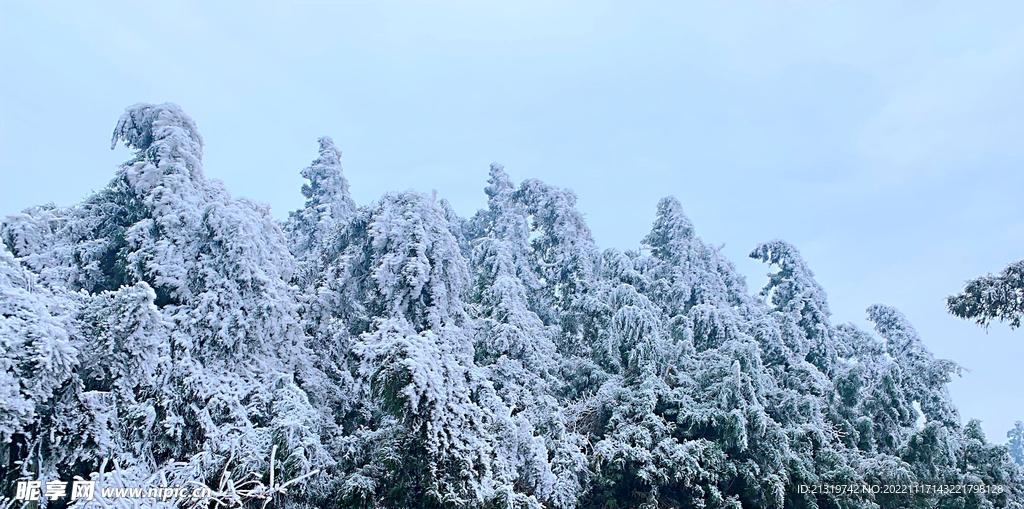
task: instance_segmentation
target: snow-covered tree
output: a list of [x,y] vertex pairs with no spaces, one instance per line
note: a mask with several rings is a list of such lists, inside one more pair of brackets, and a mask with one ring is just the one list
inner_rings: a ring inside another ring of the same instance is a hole
[[[54,291],[39,283],[39,276],[20,265],[5,246],[0,252],[0,368],[0,444],[0,451],[7,461],[0,467],[4,482],[24,476],[53,475],[58,463],[49,459],[40,462],[40,456],[51,448],[55,439],[45,424],[55,418],[52,402],[73,398],[79,389],[76,385],[75,370],[80,362],[80,352],[74,340],[75,324],[73,319],[78,305],[73,296]],[[73,464],[78,458],[78,451],[65,451]],[[23,461],[19,469],[15,462],[28,459],[32,455],[36,459]]]
[[[663,198],[640,251],[598,250],[571,191],[530,179],[516,185],[499,164],[490,168],[486,208],[463,220],[446,200],[408,190],[359,207],[351,199],[334,142],[323,136],[317,158],[303,171],[306,204],[278,226],[265,205],[231,197],[220,183],[204,177],[201,139],[194,121],[173,104],[129,106],[113,133],[134,152],[107,186],[75,206],[33,206],[0,222],[0,476],[4,480],[92,477],[105,484],[123,486],[204,483],[217,489],[197,507],[269,502],[298,507],[643,508],[1013,508],[1024,505],[1020,422],[1005,446],[988,443],[977,420],[962,424],[947,387],[958,366],[934,357],[903,314],[879,304],[867,309],[876,333],[831,322],[826,294],[795,247],[778,239],[755,247],[750,255],[776,268],[758,296],[751,296],[731,262],[699,238],[677,199]],[[951,299],[967,317],[1013,321],[1012,274],[1006,272]],[[1002,493],[807,494],[800,485],[925,484],[1005,486]]]
[[355,229],[364,237],[349,245],[359,255],[345,256],[352,295],[359,300],[358,309],[373,319],[352,349],[360,359],[359,374],[370,388],[372,413],[352,444],[362,452],[345,480],[343,491],[348,502],[407,506],[480,504],[494,497],[494,439],[487,433],[493,416],[486,402],[495,397],[474,362],[474,349],[461,296],[469,282],[469,272],[442,210],[431,198],[412,192],[387,195],[363,215],[366,226]]
[[476,346],[476,358],[510,414],[506,416],[499,415],[497,434],[502,437],[497,453],[507,481],[525,487],[520,490],[508,489],[506,498],[528,505],[543,503],[551,507],[573,507],[580,496],[586,465],[582,445],[585,438],[571,430],[568,417],[556,398],[561,384],[558,375],[561,359],[553,340],[557,327],[545,324],[532,309],[526,281],[536,290],[542,287],[532,260],[532,248],[529,242],[530,230],[524,206],[514,199],[515,188],[500,165],[491,166],[488,188],[489,207],[473,250],[472,259],[475,268],[474,303],[479,315]]
[[329,256],[332,248],[336,246],[337,236],[357,209],[350,195],[348,182],[344,175],[341,163],[341,152],[330,137],[324,136],[319,139],[319,157],[313,161],[312,165],[302,170],[301,176],[309,182],[302,185],[301,192],[307,199],[304,208],[290,213],[285,228],[288,244],[300,267],[297,278],[301,286],[309,286],[321,276],[324,262],[323,257]]
[[721,307],[743,306],[749,299],[745,282],[736,272],[732,264],[723,258],[718,250],[708,246],[696,236],[693,225],[682,209],[682,205],[673,197],[665,197],[658,203],[656,219],[653,228],[643,241],[659,264],[652,268],[653,292],[663,304],[670,316],[684,313],[694,306],[705,304]]
[[813,364],[826,374],[830,373],[836,357],[834,342],[830,334],[829,310],[825,293],[817,282],[796,248],[779,239],[758,245],[749,256],[776,267],[779,271],[769,275],[769,281],[759,294],[771,305],[774,319],[779,325],[784,342],[789,349]]
[[973,319],[980,325],[987,327],[994,320],[1007,322],[1011,328],[1020,328],[1024,314],[1024,259],[1010,264],[997,276],[989,275],[968,281],[962,293],[947,298],[948,311],[955,316],[965,319]]
[[[49,439],[35,442],[37,463],[80,475],[96,468],[101,456],[120,457],[122,466],[140,473],[151,472],[173,458],[188,460],[201,481],[222,469],[227,458],[233,457],[237,474],[263,472],[275,443],[284,463],[297,474],[334,463],[320,442],[325,430],[321,411],[312,406],[291,376],[311,373],[306,339],[299,324],[295,294],[288,284],[294,263],[266,206],[230,197],[221,184],[203,177],[202,140],[193,121],[174,104],[129,106],[115,128],[114,142],[122,141],[136,152],[106,188],[68,210],[36,209],[3,225],[5,244],[16,246],[19,264],[39,267],[49,285],[67,285],[76,304],[62,334],[53,326],[36,341],[69,345],[56,349],[46,362],[69,379],[40,397],[53,399],[53,417],[41,416],[36,425],[48,427]],[[21,308],[32,300],[19,299]],[[54,251],[43,257],[41,249]]]
[[1019,464],[1024,466],[1024,423],[1017,421],[1014,424],[1014,428],[1007,432],[1007,436],[1008,440],[1007,444],[1010,456]]
[[560,332],[555,343],[563,354],[584,355],[590,350],[589,341],[596,337],[594,317],[602,306],[596,294],[596,270],[599,254],[581,213],[575,209],[576,195],[570,190],[563,190],[534,179],[529,179],[520,184],[514,199],[523,205],[530,225],[532,238],[530,244],[534,265],[543,285],[537,292],[548,309],[538,313],[547,323],[560,325]]
[[904,315],[894,308],[880,305],[872,305],[868,310],[869,318],[874,322],[876,330],[886,341],[886,351],[902,371],[904,387],[908,397],[920,407],[925,419],[938,421],[949,426],[956,426],[959,422],[959,415],[950,398],[947,385],[952,381],[952,375],[960,375],[960,367],[950,360],[936,359],[927,349]]

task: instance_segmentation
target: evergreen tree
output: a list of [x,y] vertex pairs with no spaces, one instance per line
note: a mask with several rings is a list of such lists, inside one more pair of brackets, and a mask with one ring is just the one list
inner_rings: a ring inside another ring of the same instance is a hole
[[549,324],[558,324],[560,331],[555,342],[562,354],[587,356],[591,348],[588,340],[596,337],[594,317],[602,312],[603,306],[597,296],[596,268],[599,256],[590,232],[582,216],[575,208],[576,197],[571,190],[563,190],[531,178],[523,182],[516,191],[514,199],[524,206],[531,229],[530,245],[535,269],[543,286],[538,290],[540,305],[547,308],[540,316]]
[[[75,382],[75,370],[80,362],[78,346],[74,339],[74,318],[78,305],[72,296],[53,291],[39,283],[39,276],[21,267],[6,247],[0,251],[0,378],[0,438],[2,457],[8,460],[0,468],[6,482],[22,476],[54,475],[59,462],[48,459],[44,462],[27,460],[30,454],[38,457],[53,446],[53,439],[44,423],[51,422],[56,417],[51,402],[74,398],[80,389]],[[65,459],[73,463],[79,459],[81,450],[65,451]]]
[[494,497],[494,438],[487,433],[494,418],[488,404],[495,396],[473,360],[474,352],[461,297],[469,280],[468,269],[441,209],[428,197],[410,192],[386,196],[370,211],[360,257],[348,257],[350,263],[360,265],[347,270],[351,274],[367,274],[367,278],[349,280],[368,315],[375,318],[353,349],[361,360],[358,374],[368,382],[373,398],[372,415],[361,437],[365,456],[347,480],[344,489],[349,502],[422,507],[480,504]]
[[956,426],[959,422],[959,415],[952,402],[948,392],[948,385],[952,380],[952,374],[960,375],[960,367],[951,361],[942,359],[935,359],[924,345],[914,329],[899,311],[887,306],[873,305],[868,310],[869,318],[874,322],[876,330],[886,341],[886,351],[902,371],[904,389],[908,398],[913,402],[920,406],[923,417],[929,421],[937,421],[948,426]]
[[720,307],[745,306],[749,301],[745,281],[735,271],[733,265],[722,257],[717,249],[709,247],[696,236],[692,223],[683,212],[681,204],[673,197],[665,197],[658,203],[656,220],[651,232],[643,241],[644,245],[650,248],[651,255],[661,263],[651,278],[659,281],[653,290],[664,303],[670,315],[676,315],[702,303]]
[[349,185],[341,166],[341,154],[330,137],[324,136],[319,139],[319,157],[313,161],[312,165],[302,170],[301,176],[309,182],[302,186],[301,192],[307,199],[304,208],[290,213],[284,228],[289,247],[300,267],[296,276],[301,288],[307,287],[321,276],[324,262],[323,257],[329,256],[340,230],[356,212],[356,206],[350,195]]
[[[777,268],[756,297],[722,253],[699,238],[677,199],[663,198],[640,251],[597,250],[572,192],[529,179],[517,186],[499,164],[490,166],[486,208],[463,220],[444,199],[408,191],[359,207],[352,201],[333,141],[321,137],[318,158],[303,171],[305,204],[279,228],[264,205],[233,197],[203,174],[202,141],[194,122],[176,106],[138,104],[126,109],[113,135],[135,151],[105,188],[72,207],[39,206],[0,222],[0,475],[4,481],[95,476],[108,457],[118,472],[102,481],[124,486],[201,483],[217,487],[228,471],[236,483],[197,505],[245,505],[239,485],[257,485],[254,496],[297,507],[656,508],[1021,508],[1024,501],[1020,422],[1005,446],[988,443],[976,419],[963,424],[947,390],[957,364],[934,357],[903,314],[879,304],[867,309],[876,333],[831,322],[826,294],[795,247],[777,239],[755,247],[750,256]],[[950,299],[967,318],[1014,320],[1011,269]],[[1003,492],[808,494],[801,485],[986,485]]]
[[759,245],[750,253],[750,257],[778,267],[779,271],[769,275],[769,281],[759,294],[772,306],[774,320],[779,324],[784,342],[790,350],[813,364],[824,373],[829,374],[836,359],[833,341],[830,334],[829,309],[824,291],[814,279],[813,274],[795,248],[782,240],[774,240]]
[[[53,465],[64,474],[88,475],[103,456],[116,458],[128,476],[143,479],[172,459],[183,459],[190,467],[179,472],[178,482],[211,481],[231,457],[236,475],[264,473],[274,444],[289,475],[299,475],[334,463],[320,443],[325,423],[292,377],[300,371],[308,373],[308,352],[298,319],[294,294],[286,283],[294,264],[265,206],[231,198],[219,183],[205,179],[202,167],[202,140],[193,121],[174,104],[129,106],[114,131],[114,142],[121,140],[136,152],[105,189],[87,199],[85,203],[60,212],[60,220],[43,223],[53,211],[39,208],[3,225],[3,237],[18,249],[18,262],[30,266],[45,259],[48,284],[78,290],[68,332],[67,363],[54,356],[48,363],[71,378],[42,397],[53,398],[52,417],[40,416],[35,423],[51,432],[47,438],[35,434],[33,463],[41,470]],[[64,343],[61,333],[50,332],[45,340]],[[37,250],[45,248],[55,253],[44,259]]]
[[1015,421],[1014,428],[1007,432],[1009,454],[1013,459],[1013,460],[1024,467],[1024,424],[1020,421]]
[[968,281],[962,293],[947,298],[947,305],[950,313],[960,318],[975,320],[977,324],[987,327],[994,320],[1007,322],[1011,328],[1019,328],[1024,317],[1024,259],[1010,264],[997,276],[989,275]]

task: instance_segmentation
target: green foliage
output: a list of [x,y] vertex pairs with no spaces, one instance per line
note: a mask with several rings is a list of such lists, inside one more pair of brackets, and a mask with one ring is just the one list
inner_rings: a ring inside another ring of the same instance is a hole
[[1024,316],[1024,259],[1010,264],[997,276],[989,275],[980,277],[967,282],[962,293],[947,297],[947,305],[950,313],[960,318],[973,320],[981,326],[988,327],[993,320],[1006,322],[1013,329],[1020,327]]
[[[176,459],[172,482],[216,484],[227,464],[235,476],[269,483],[272,457],[275,483],[302,478],[278,504],[327,508],[865,508],[1022,508],[1024,428],[1018,421],[1007,446],[988,444],[977,421],[962,424],[947,387],[960,368],[952,361],[935,358],[904,315],[882,304],[867,308],[875,333],[831,322],[826,295],[795,247],[777,239],[757,246],[750,254],[774,268],[765,287],[754,296],[721,251],[704,243],[674,197],[660,200],[652,229],[640,251],[597,250],[572,192],[530,179],[517,186],[499,164],[490,166],[487,208],[469,219],[459,218],[445,201],[411,191],[386,195],[368,206],[355,207],[333,141],[321,137],[318,158],[303,171],[305,204],[281,226],[271,221],[267,207],[231,195],[202,175],[202,141],[194,123],[175,105],[132,105],[121,118],[113,136],[136,151],[106,189],[67,209],[43,205],[9,217],[0,229],[0,432],[3,481],[90,474],[101,456],[119,460],[125,480],[141,484]],[[983,323],[1002,318],[1019,327],[1021,262],[997,277],[982,278],[950,301],[952,310]],[[810,493],[807,486],[885,486],[914,484],[1003,486],[1001,493]]]

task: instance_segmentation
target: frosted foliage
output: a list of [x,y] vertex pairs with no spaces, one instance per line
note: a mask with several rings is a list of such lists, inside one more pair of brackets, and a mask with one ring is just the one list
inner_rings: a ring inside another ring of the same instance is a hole
[[371,251],[368,270],[377,294],[372,298],[383,316],[404,318],[419,329],[437,328],[443,325],[456,323],[462,315],[460,296],[468,282],[469,275],[466,263],[439,207],[428,197],[411,192],[387,196],[376,206],[369,224],[367,242]]
[[[39,340],[9,345],[18,352],[53,342],[46,356],[34,355],[52,367],[53,373],[14,375],[30,388],[42,374],[54,380],[41,398],[23,390],[17,414],[36,418],[11,428],[15,443],[38,452],[23,466],[40,471],[88,472],[102,455],[120,456],[122,465],[149,471],[172,458],[186,458],[198,476],[212,475],[234,453],[239,474],[264,468],[276,437],[299,471],[331,463],[320,442],[323,417],[304,396],[280,404],[272,381],[301,372],[313,379],[297,311],[296,295],[286,282],[294,263],[266,206],[232,198],[218,182],[205,180],[202,169],[202,142],[195,125],[176,105],[132,105],[118,122],[113,141],[122,140],[136,152],[105,189],[67,210],[32,209],[2,225],[8,251],[13,244],[17,254],[9,280],[40,280],[39,297],[70,291],[61,306],[36,304],[34,323],[48,323],[49,333],[31,332],[32,324],[4,323],[25,332],[5,334],[3,339],[38,336]],[[34,299],[20,297],[12,301],[22,309]],[[39,319],[60,312],[61,320]]]
[[784,241],[775,240],[757,246],[749,256],[779,268],[779,272],[770,274],[768,283],[761,292],[762,296],[769,300],[776,311],[784,313],[794,313],[800,316],[800,322],[808,336],[826,335],[829,313],[825,291],[813,280],[813,274],[795,248]]
[[201,163],[203,142],[195,122],[183,112],[179,106],[169,103],[158,105],[139,103],[127,108],[118,121],[111,140],[111,150],[121,140],[130,148],[138,151],[135,163],[144,163],[132,168],[133,184],[142,189],[150,189],[162,181],[163,177],[176,173],[182,173],[190,179],[203,179]]
[[[963,423],[947,391],[958,365],[933,356],[904,314],[880,304],[867,309],[875,331],[831,322],[826,294],[796,247],[778,239],[754,247],[750,255],[772,267],[766,286],[754,296],[721,251],[701,239],[676,198],[662,198],[639,251],[598,250],[572,192],[532,179],[516,184],[501,164],[491,164],[485,188],[486,208],[465,219],[436,194],[390,193],[363,207],[354,204],[334,141],[322,136],[314,162],[301,171],[304,206],[276,225],[267,206],[231,194],[203,173],[203,144],[195,122],[174,104],[136,104],[122,114],[112,137],[134,151],[107,186],[71,207],[42,205],[8,216],[0,225],[0,477],[4,481],[90,478],[105,486],[207,485],[213,491],[195,507],[277,505],[308,508],[816,508],[986,507],[1024,509],[1020,424],[1007,434],[1007,446],[988,443],[977,420]],[[800,485],[985,484],[1006,487],[1004,493],[818,494],[801,492]],[[171,507],[166,502],[104,499],[75,507]]]
[[0,360],[3,397],[0,401],[0,438],[5,442],[10,442],[13,435],[25,432],[38,418],[37,407],[42,405],[73,376],[73,371],[78,365],[78,352],[67,329],[73,325],[69,315],[73,310],[71,303],[37,283],[38,276],[19,266],[10,252],[5,249],[0,252],[0,347]]
[[[529,293],[543,288],[530,237],[529,212],[516,194],[516,189],[500,165],[492,165],[488,191],[490,208],[477,216],[485,218],[483,237],[476,239],[471,259],[476,272],[474,293],[479,314],[475,355],[486,377],[496,388],[500,406],[495,408],[498,445],[496,450],[499,477],[507,484],[498,490],[507,505],[562,507],[574,507],[582,488],[581,481],[586,469],[586,459],[582,449],[586,438],[570,430],[571,420],[559,409],[555,391],[558,385],[557,373],[560,356],[553,341],[557,328],[544,323],[532,309]],[[515,488],[516,483],[533,494],[528,497]]]
[[289,247],[300,265],[299,284],[306,288],[322,276],[324,257],[331,254],[340,231],[356,211],[356,206],[350,195],[348,182],[344,175],[341,163],[341,154],[330,137],[319,138],[319,156],[310,166],[301,171],[302,177],[308,181],[301,189],[306,201],[304,208],[290,213],[285,229]]
[[664,302],[667,311],[673,315],[684,313],[694,306],[701,304],[708,304],[720,307],[745,305],[749,300],[745,284],[729,262],[723,259],[717,250],[708,246],[696,236],[691,221],[685,215],[679,202],[673,196],[661,200],[658,205],[656,219],[651,233],[643,240],[655,261],[651,268],[653,283],[652,294],[660,301]]
[[360,373],[371,381],[374,395],[379,398],[385,410],[401,420],[403,434],[423,449],[421,461],[425,469],[422,481],[428,497],[436,500],[467,503],[472,501],[481,502],[491,494],[493,445],[485,432],[486,423],[494,417],[474,399],[474,393],[483,389],[474,378],[471,360],[466,357],[465,340],[458,329],[445,328],[416,333],[400,319],[381,323],[378,331],[366,335],[355,350],[365,361]]
[[869,318],[875,323],[875,329],[886,341],[886,352],[901,367],[904,374],[905,390],[911,398],[918,402],[927,419],[940,421],[952,426],[959,421],[959,416],[949,396],[947,386],[954,374],[959,375],[960,367],[950,360],[936,359],[926,348],[914,329],[900,312],[893,308],[875,304],[868,309]]
[[759,245],[750,253],[751,257],[778,268],[778,271],[768,275],[768,282],[759,294],[771,308],[774,320],[779,326],[783,343],[795,354],[813,364],[826,374],[832,374],[837,355],[836,348],[837,341],[833,338],[829,319],[830,313],[825,292],[815,280],[813,274],[795,247],[781,240],[774,240]]
[[1014,424],[1014,428],[1007,432],[1008,444],[1009,453],[1016,463],[1024,467],[1024,422],[1016,421]]
[[947,297],[947,307],[950,313],[963,319],[972,319],[981,326],[988,327],[993,320],[1006,322],[1011,329],[1019,328],[1024,318],[1024,260],[1019,260],[1009,264],[998,276],[988,275],[968,281],[962,293]]

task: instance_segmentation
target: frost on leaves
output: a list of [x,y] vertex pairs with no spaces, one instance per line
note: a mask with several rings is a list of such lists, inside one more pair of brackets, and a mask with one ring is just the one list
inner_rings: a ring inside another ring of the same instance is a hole
[[[324,136],[313,164],[301,171],[306,204],[278,226],[265,205],[237,198],[202,173],[202,139],[193,120],[174,104],[136,104],[122,114],[112,137],[135,151],[105,188],[72,207],[38,206],[8,217],[0,225],[0,454],[3,481],[97,476],[116,484],[174,482],[218,487],[201,504],[277,503],[307,507],[651,508],[950,507],[1022,507],[1019,429],[1011,431],[1009,449],[988,443],[974,420],[963,426],[947,390],[957,364],[934,358],[904,315],[881,304],[867,309],[877,334],[831,322],[826,295],[796,248],[778,239],[759,245],[750,255],[776,268],[757,298],[719,250],[704,243],[674,197],[661,200],[640,251],[598,250],[571,191],[529,179],[517,185],[501,165],[491,165],[486,187],[487,207],[465,220],[444,200],[407,190],[358,207],[352,199],[336,145]],[[920,494],[914,499],[864,493],[849,496],[801,491],[800,485],[861,484],[998,484],[1008,488],[1004,494]],[[106,458],[118,466],[108,476]]]

